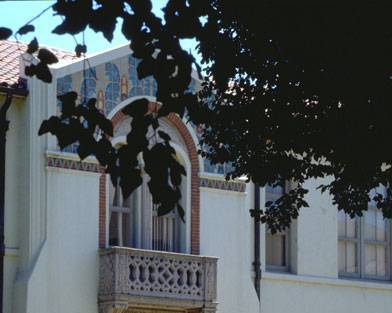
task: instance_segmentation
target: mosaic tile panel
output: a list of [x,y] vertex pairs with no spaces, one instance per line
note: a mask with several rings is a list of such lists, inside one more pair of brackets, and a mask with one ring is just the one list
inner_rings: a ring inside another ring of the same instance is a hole
[[[86,70],[59,78],[57,82],[57,93],[60,94],[73,90],[78,91],[82,101],[92,97],[96,97],[98,101],[98,108],[108,114],[122,101],[132,97],[141,96],[155,96],[157,91],[157,83],[152,77],[148,77],[142,80],[138,80],[137,75],[137,66],[140,61],[132,56],[128,55],[119,59],[115,59],[111,61]],[[206,159],[204,159],[204,171],[208,173],[212,173],[224,175],[232,170],[232,164],[221,164],[213,165]],[[200,89],[200,84],[196,79],[192,78],[191,82],[187,90],[195,92]],[[65,149],[66,152],[76,153],[78,145],[74,144]],[[198,138],[201,136],[203,129],[192,124]],[[60,105],[57,112],[60,113]]]

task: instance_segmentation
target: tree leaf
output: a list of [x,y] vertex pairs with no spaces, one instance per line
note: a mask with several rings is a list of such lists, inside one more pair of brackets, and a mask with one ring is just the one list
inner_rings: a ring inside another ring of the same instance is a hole
[[171,139],[171,137],[165,132],[161,130],[160,131],[159,129],[158,134],[164,141],[169,142]]
[[103,137],[96,143],[95,155],[97,159],[101,165],[105,166],[111,163],[115,157],[115,151],[111,143],[107,138]]
[[26,53],[31,54],[35,53],[38,49],[39,47],[38,42],[35,36],[34,39],[29,42],[31,43],[29,43],[27,48]]
[[149,76],[153,75],[156,64],[156,60],[151,57],[149,57],[144,59],[138,64],[137,69],[138,79],[140,80]]
[[64,94],[57,96],[58,100],[60,100],[62,104],[62,109],[61,107],[62,114],[64,118],[70,117],[76,113],[75,110],[76,102],[78,95],[75,91],[71,91]]
[[52,81],[52,76],[50,71],[49,68],[46,63],[39,62],[36,66],[35,69],[35,74],[37,77],[39,79],[47,83],[51,83]]
[[131,169],[127,171],[120,173],[120,184],[124,200],[127,200],[132,192],[138,188],[142,183],[142,179],[140,175],[141,173],[139,169]]
[[39,137],[40,136],[48,132],[50,132],[54,135],[59,131],[60,127],[60,123],[61,123],[60,119],[56,116],[52,116],[47,120],[45,120],[42,122],[38,132]]
[[77,57],[79,57],[83,54],[86,54],[87,52],[87,47],[86,45],[78,44],[77,45],[75,48],[75,52]]
[[32,64],[30,65],[25,67],[25,75],[31,77],[35,75],[36,71],[36,65]]
[[113,126],[112,121],[106,118],[103,114],[99,114],[97,123],[101,130],[105,133],[111,137],[113,137]]
[[158,216],[162,216],[167,214],[174,210],[175,206],[174,207],[174,203],[168,202],[163,204],[162,204],[158,207],[157,212],[157,214]]
[[177,211],[183,223],[185,223],[185,211],[181,205],[179,204],[177,204]]
[[57,63],[58,61],[58,59],[52,52],[45,48],[41,48],[38,53],[38,57],[42,63],[51,65],[49,64]]
[[146,114],[148,110],[148,106],[149,100],[145,98],[141,98],[143,99],[138,99],[133,101],[127,105],[122,109],[122,112],[127,115],[134,117],[138,116],[142,116]]
[[90,155],[95,154],[96,150],[96,146],[97,144],[92,134],[85,132],[83,132],[79,138],[79,146],[77,151],[80,158],[82,160],[84,159]]
[[0,27],[0,40],[5,40],[9,38],[12,34],[12,30],[8,28],[2,27]]
[[30,32],[32,32],[36,29],[35,28],[33,25],[29,24],[27,25],[25,25],[20,28],[17,32],[19,35],[24,35]]

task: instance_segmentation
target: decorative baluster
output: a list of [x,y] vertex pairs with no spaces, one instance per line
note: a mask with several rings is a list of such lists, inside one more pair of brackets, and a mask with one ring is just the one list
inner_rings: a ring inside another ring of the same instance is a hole
[[[178,254],[171,254],[154,251],[121,248],[111,248],[109,253],[101,256],[100,273],[101,271],[100,286],[100,293],[106,301],[107,297],[113,293],[120,298],[126,296],[136,296],[171,297],[180,299],[184,299],[214,303],[216,299],[216,259],[197,256],[193,256]],[[153,237],[154,241],[159,243],[158,248],[172,248],[173,243],[170,239],[173,233],[173,216],[166,216],[168,217],[154,219],[155,232]],[[155,234],[160,235],[160,239],[156,240]]]

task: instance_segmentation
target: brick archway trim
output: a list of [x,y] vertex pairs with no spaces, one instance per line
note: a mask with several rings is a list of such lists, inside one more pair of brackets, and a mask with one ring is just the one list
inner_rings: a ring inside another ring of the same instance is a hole
[[[178,116],[172,113],[165,118],[177,130],[184,141],[191,164],[191,254],[199,254],[200,250],[200,201],[199,178],[199,163],[197,151],[193,138],[186,126]],[[106,238],[106,175],[102,175],[100,179],[99,186],[99,243],[100,247],[104,247]],[[116,127],[126,116],[119,110],[111,119],[114,127]]]

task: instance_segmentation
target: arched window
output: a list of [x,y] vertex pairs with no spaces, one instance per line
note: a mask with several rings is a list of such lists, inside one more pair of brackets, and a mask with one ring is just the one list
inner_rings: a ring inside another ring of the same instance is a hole
[[129,92],[128,96],[131,97],[142,95],[147,95],[154,96],[156,95],[157,87],[156,81],[152,77],[148,77],[141,80],[138,79],[137,72],[137,67],[140,62],[141,61],[129,55],[128,62],[129,87]]
[[[72,91],[72,77],[71,75],[67,75],[58,79],[57,80],[57,95],[61,95],[70,91]],[[66,152],[73,153],[77,153],[78,144],[77,143],[73,143],[65,148],[64,151]],[[60,115],[62,103],[58,100],[57,105],[57,115]]]
[[118,68],[115,64],[111,63],[106,63],[105,66],[105,70],[106,76],[108,80],[108,83],[105,90],[105,111],[107,115],[114,107],[115,107],[119,100],[120,94],[120,74]]
[[97,97],[96,96],[96,72],[95,68],[91,68],[84,71],[83,78],[81,85],[80,94],[81,101],[82,103],[87,101],[88,99]]
[[[67,75],[58,79],[57,80],[57,95],[61,95],[72,90],[72,79],[71,75]],[[61,107],[61,103],[58,99],[57,104],[57,115],[60,115]]]
[[[109,245],[113,245],[172,252],[186,252],[186,226],[179,217],[177,211],[169,213],[163,216],[157,216],[157,209],[152,202],[152,198],[147,185],[149,179],[147,173],[143,177],[143,183],[128,199],[124,200],[121,194],[121,189],[118,185],[115,189],[110,182],[109,208],[110,212],[109,229]],[[187,183],[184,176],[181,187],[182,197],[181,204],[186,210],[187,188]]]

